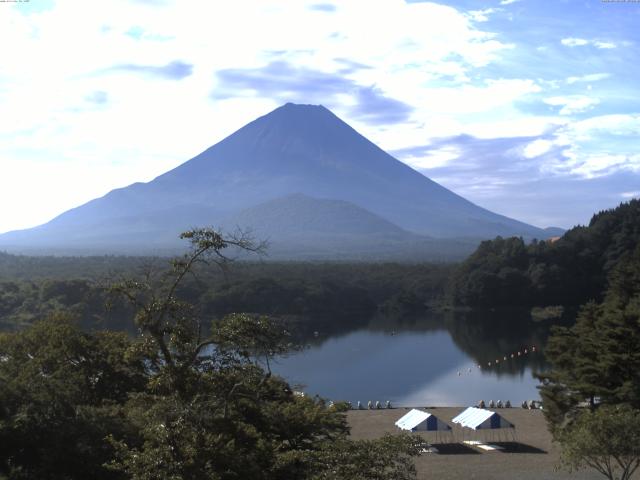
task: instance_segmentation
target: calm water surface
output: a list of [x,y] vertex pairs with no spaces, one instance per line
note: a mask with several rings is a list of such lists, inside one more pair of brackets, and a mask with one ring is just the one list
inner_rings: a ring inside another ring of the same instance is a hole
[[[390,401],[397,406],[458,406],[474,404],[479,400],[510,400],[514,406],[519,406],[523,400],[538,399],[537,381],[531,374],[544,368],[540,349],[547,334],[534,324],[512,328],[513,318],[488,322],[483,318],[468,314],[462,318],[423,318],[408,323],[385,319],[383,324],[373,322],[350,331],[334,332],[319,331],[305,350],[277,360],[273,370],[307,393],[333,400],[361,401],[365,405],[369,400]],[[531,345],[537,345],[537,352],[531,352]],[[526,347],[530,353],[523,354]]]

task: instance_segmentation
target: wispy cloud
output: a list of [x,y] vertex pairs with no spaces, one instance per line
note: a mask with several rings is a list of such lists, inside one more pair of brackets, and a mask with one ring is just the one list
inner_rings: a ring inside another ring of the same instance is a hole
[[161,66],[130,64],[126,64],[116,65],[106,70],[109,71],[118,71],[136,73],[174,80],[180,80],[191,75],[193,70],[193,65],[180,61],[176,60]]
[[616,43],[611,42],[595,40],[590,40],[582,38],[569,37],[561,39],[562,45],[569,47],[579,47],[584,46],[591,45],[599,49],[612,49],[617,47]]
[[99,105],[103,105],[107,103],[108,101],[108,96],[107,92],[98,90],[100,91],[95,91],[85,97],[85,99],[87,102]]
[[572,95],[568,96],[557,96],[543,99],[544,103],[553,106],[558,106],[562,107],[559,111],[559,115],[570,115],[587,111],[600,103],[599,99],[583,95]]
[[384,125],[397,123],[407,121],[414,110],[414,108],[407,104],[387,96],[375,86],[358,88],[356,95],[357,103],[349,109],[352,116],[365,123],[379,125]]
[[624,114],[622,115],[601,115],[565,125],[554,132],[554,143],[561,148],[563,155],[546,162],[542,165],[543,170],[555,175],[571,175],[588,179],[612,175],[621,172],[640,173],[640,148],[633,143],[633,139],[640,135],[640,114]]
[[355,86],[354,82],[344,77],[328,72],[302,67],[295,66],[285,61],[274,61],[262,67],[252,68],[236,68],[219,70],[216,74],[218,85],[212,94],[214,98],[225,98],[231,95],[265,96],[278,99],[280,101],[301,101],[306,98],[310,102],[321,100],[336,95],[351,91]]
[[639,198],[640,196],[640,190],[636,190],[638,191],[634,191],[624,192],[620,193],[620,196],[625,199]]
[[324,12],[333,12],[336,10],[336,6],[332,4],[328,3],[317,3],[319,4],[314,4],[309,7],[312,10]]
[[581,83],[585,83],[594,82],[606,79],[611,77],[611,73],[595,73],[593,74],[589,74],[578,76],[571,76],[566,79],[566,83],[568,84]]
[[346,107],[351,117],[368,124],[379,125],[406,121],[414,109],[402,101],[387,96],[379,87],[361,85],[343,76],[303,67],[299,67],[283,61],[274,61],[260,68],[242,69],[228,69],[217,72],[219,84],[212,94],[214,98],[224,98],[230,95],[277,98],[281,103],[289,101],[304,103],[320,103],[330,107],[339,104],[343,95],[352,95],[354,102],[352,106]]
[[554,142],[550,140],[541,138],[536,140],[526,145],[523,149],[523,156],[530,159],[538,157],[546,153],[554,146]]
[[587,45],[591,42],[590,41],[585,39],[577,38],[569,37],[571,38],[565,38],[561,40],[561,43],[566,46],[570,47],[583,46]]
[[[466,135],[439,139],[427,145],[397,150],[392,153],[426,175],[467,198],[472,198],[482,206],[507,215],[518,217],[517,212],[534,202],[536,207],[528,218],[529,222],[541,226],[554,225],[571,228],[575,223],[566,221],[571,212],[582,211],[585,223],[600,203],[615,206],[620,198],[628,199],[638,195],[637,185],[640,181],[640,155],[607,154],[602,152],[583,150],[576,141],[578,134],[570,125],[564,125],[540,136],[481,139]],[[618,123],[627,123],[621,130],[628,134],[632,129],[629,120],[617,119]],[[591,132],[594,122],[583,124],[580,135]],[[604,119],[604,124],[613,125],[616,120]]]
[[496,12],[496,9],[490,8],[485,9],[469,11],[468,14],[471,19],[476,22],[485,22],[489,20],[489,15]]
[[594,40],[593,45],[600,49],[610,49],[617,48],[616,44],[612,42],[595,41]]

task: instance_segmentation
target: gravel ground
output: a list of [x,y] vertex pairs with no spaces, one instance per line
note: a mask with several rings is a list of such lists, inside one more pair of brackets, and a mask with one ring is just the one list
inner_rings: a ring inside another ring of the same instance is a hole
[[[499,480],[542,480],[547,479],[588,480],[605,478],[593,470],[586,470],[571,474],[562,470],[556,471],[556,467],[559,463],[559,450],[557,445],[553,443],[541,411],[516,408],[495,410],[515,426],[515,443],[511,433],[486,432],[486,439],[505,447],[505,451],[487,452],[461,444],[461,439],[473,438],[468,428],[464,432],[450,421],[465,408],[450,407],[432,408],[424,409],[454,427],[452,434],[439,439],[448,443],[438,446],[440,454],[423,454],[415,460],[419,479],[431,479],[446,480],[450,479]],[[394,423],[411,409],[398,408],[392,409],[349,411],[347,415],[353,439],[371,439],[380,437],[385,433],[399,433]],[[431,442],[435,441],[434,432],[419,434]]]

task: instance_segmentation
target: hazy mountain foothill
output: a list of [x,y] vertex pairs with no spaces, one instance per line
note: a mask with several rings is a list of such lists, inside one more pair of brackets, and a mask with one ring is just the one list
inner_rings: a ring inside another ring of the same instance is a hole
[[471,253],[479,241],[499,235],[543,239],[561,233],[558,229],[544,230],[491,212],[471,203],[387,154],[322,106],[287,104],[249,124],[192,159],[147,183],[138,183],[116,190],[60,215],[44,225],[0,235],[0,248],[16,253],[76,255],[99,254],[174,254],[182,247],[177,238],[181,232],[197,226],[211,226],[229,231],[248,230],[270,241],[269,256],[274,259],[401,260],[459,260]]

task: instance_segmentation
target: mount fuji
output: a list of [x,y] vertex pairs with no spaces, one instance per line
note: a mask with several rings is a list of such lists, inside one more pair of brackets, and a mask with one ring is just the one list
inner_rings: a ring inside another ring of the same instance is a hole
[[228,230],[238,227],[252,230],[257,237],[269,239],[274,258],[398,258],[445,259],[463,256],[473,250],[478,241],[500,235],[542,239],[551,236],[547,231],[484,209],[445,188],[386,153],[322,106],[287,104],[250,123],[190,160],[147,183],[138,183],[116,190],[62,214],[40,227],[0,234],[0,247],[10,252],[33,253],[154,253],[172,251],[180,246],[177,234],[195,226],[214,226]]

